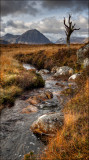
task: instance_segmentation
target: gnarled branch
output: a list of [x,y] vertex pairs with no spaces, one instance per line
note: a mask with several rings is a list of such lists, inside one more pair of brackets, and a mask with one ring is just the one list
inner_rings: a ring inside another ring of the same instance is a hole
[[68,24],[67,26],[65,16],[64,19],[64,23],[66,30],[65,32],[67,37],[67,43],[69,46],[70,42],[70,37],[73,31],[75,30],[79,30],[81,28],[76,29],[78,28],[75,28],[75,26],[76,24],[73,25],[71,19],[71,15],[69,13]]
[[66,24],[66,21],[64,16],[64,23],[65,27],[69,28],[68,27]]
[[80,28],[76,29],[76,28],[73,30],[80,30]]
[[70,26],[71,21],[70,23],[71,15],[69,13],[69,19],[68,22]]

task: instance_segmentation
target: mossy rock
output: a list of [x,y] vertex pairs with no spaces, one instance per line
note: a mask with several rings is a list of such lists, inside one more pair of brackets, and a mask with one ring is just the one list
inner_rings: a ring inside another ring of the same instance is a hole
[[35,87],[44,87],[45,83],[45,82],[42,77],[38,72],[37,75],[36,73],[37,78],[34,84],[32,85]]
[[9,103],[9,104],[13,104],[15,99],[18,95],[21,95],[22,91],[22,89],[17,86],[9,86],[11,87],[6,87],[4,90],[2,87],[1,91],[0,100],[0,104]]
[[36,160],[36,158],[33,152],[31,152],[25,155],[24,156],[24,160]]

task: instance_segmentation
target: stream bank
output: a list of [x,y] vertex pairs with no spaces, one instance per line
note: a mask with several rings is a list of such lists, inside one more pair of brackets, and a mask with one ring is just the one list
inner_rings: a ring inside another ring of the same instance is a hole
[[[42,76],[45,81],[45,87],[43,88],[38,89],[34,89],[31,91],[27,91],[20,96],[20,97],[16,99],[15,103],[11,108],[7,108],[3,109],[1,116],[1,145],[2,143],[1,150],[1,160],[20,160],[23,156],[25,154],[29,152],[30,151],[34,151],[35,153],[39,153],[44,147],[44,143],[42,143],[42,141],[34,135],[30,129],[30,127],[35,120],[42,115],[47,113],[54,112],[60,112],[63,106],[61,102],[63,101],[62,97],[60,97],[60,92],[69,87],[70,84],[73,85],[73,83],[65,81],[59,81],[53,78],[53,74],[49,73],[47,74],[42,74]],[[36,107],[38,108],[37,112],[31,113],[30,114],[22,113],[22,109],[23,109],[28,106],[29,106],[29,102],[25,101],[30,97],[40,95],[46,91],[50,91],[53,95],[53,99],[49,99],[44,102],[39,103]],[[33,69],[34,67],[30,65],[26,64],[24,64],[24,68],[29,69]],[[60,85],[57,85],[57,83],[60,83]]]

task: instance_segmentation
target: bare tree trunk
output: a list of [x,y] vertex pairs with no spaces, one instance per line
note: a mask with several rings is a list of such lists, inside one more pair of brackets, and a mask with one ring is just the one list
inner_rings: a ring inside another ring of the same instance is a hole
[[70,45],[70,37],[71,36],[67,35],[66,41],[67,43],[68,48]]
[[75,27],[74,29],[75,25],[76,24],[72,25],[71,16],[69,13],[68,26],[66,23],[66,19],[64,17],[64,21],[65,29],[66,29],[65,32],[67,37],[66,40],[67,46],[70,47],[70,37],[74,30],[79,30],[81,28],[76,29]]

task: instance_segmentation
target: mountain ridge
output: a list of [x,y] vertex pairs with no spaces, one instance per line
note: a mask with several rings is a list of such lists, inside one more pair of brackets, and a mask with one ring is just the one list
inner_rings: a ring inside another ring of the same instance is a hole
[[10,43],[14,41],[15,41],[16,38],[20,36],[19,35],[15,35],[9,33],[5,34],[5,35],[1,37],[1,39],[6,41]]
[[11,43],[24,44],[48,44],[52,42],[45,36],[40,32],[38,30],[34,29],[30,30],[29,30],[20,35],[14,35],[7,33],[5,36],[1,37],[2,39],[7,41]]
[[[15,35],[8,33],[0,38],[2,39],[0,40],[3,40],[3,42],[6,41],[12,44],[47,44],[54,43],[52,42],[43,34],[36,29],[31,29],[33,30],[28,30],[22,34],[20,35]],[[71,37],[70,39],[70,43],[73,44],[78,44],[76,43],[83,44],[89,42],[89,37],[85,38],[87,37]],[[58,39],[55,43],[56,44],[66,44],[66,38],[62,38]]]
[[0,39],[0,44],[9,44],[9,42],[2,39]]
[[[79,43],[79,44],[83,43],[87,43],[89,40],[89,36],[88,38],[84,37],[72,37],[70,38],[70,42],[71,44],[75,44]],[[59,44],[66,44],[66,38],[61,38],[59,39],[54,43]]]

